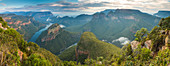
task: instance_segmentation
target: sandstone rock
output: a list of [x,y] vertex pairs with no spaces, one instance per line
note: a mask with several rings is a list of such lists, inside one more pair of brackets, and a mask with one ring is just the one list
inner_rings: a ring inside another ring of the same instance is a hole
[[138,49],[137,48],[140,43],[141,42],[136,41],[132,41],[131,44],[132,50]]
[[20,56],[20,60],[22,60],[22,58],[23,52],[19,50],[18,51],[18,55]]
[[144,44],[146,45],[144,46],[148,49],[151,49],[151,43],[152,45],[151,40],[147,40]]
[[165,39],[165,45],[166,47],[170,47],[170,35],[168,35]]

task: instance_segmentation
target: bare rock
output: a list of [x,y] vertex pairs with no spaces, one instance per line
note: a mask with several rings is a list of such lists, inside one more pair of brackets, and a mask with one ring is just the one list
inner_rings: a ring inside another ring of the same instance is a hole
[[151,49],[151,43],[152,45],[151,41],[152,42],[151,40],[147,40],[144,44],[146,45],[144,46],[148,49]]
[[132,50],[138,49],[137,48],[140,43],[141,42],[136,41],[132,41],[131,44]]

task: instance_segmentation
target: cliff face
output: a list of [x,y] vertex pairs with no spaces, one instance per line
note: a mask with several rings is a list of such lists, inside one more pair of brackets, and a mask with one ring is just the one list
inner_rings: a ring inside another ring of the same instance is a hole
[[51,51],[53,53],[57,55],[58,54],[63,50],[68,47],[72,45],[73,44],[78,42],[79,34],[77,33],[72,33],[64,30],[58,25],[60,24],[55,23],[57,24],[54,24],[47,29],[46,31],[42,32],[42,33],[39,37],[38,39],[37,37],[36,43],[38,43],[41,47],[46,48],[46,49]]
[[16,30],[21,34],[24,35],[24,39],[27,40],[29,40],[34,34],[36,32],[40,29],[46,26],[45,25],[45,24],[40,23],[37,21],[32,17],[28,16],[24,16],[12,14],[0,14],[0,15],[4,20],[5,21],[7,22],[10,27],[15,29]]

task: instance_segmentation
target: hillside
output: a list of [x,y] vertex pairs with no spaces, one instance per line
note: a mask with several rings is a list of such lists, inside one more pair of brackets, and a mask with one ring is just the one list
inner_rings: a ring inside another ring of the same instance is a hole
[[[107,40],[107,42],[112,42],[112,41],[117,39],[121,37],[124,37],[130,39],[128,40],[133,40],[135,38],[134,35],[136,32],[138,30],[143,27],[148,28],[146,29],[150,30],[155,26],[156,26],[160,19],[160,18],[150,15],[146,13],[143,13],[138,10],[124,9],[118,9],[116,10],[114,11],[116,12],[112,12],[112,11],[108,13],[108,15],[103,14],[105,13],[98,13],[94,14],[92,20],[86,24],[81,26],[69,28],[66,28],[66,30],[73,32],[79,32],[84,33],[82,32],[88,31],[93,32],[97,37],[98,38],[101,40]],[[121,47],[120,44],[115,44],[120,47]],[[113,43],[114,45],[114,42]]]
[[38,39],[37,37],[36,44],[37,42],[40,46],[41,47],[42,47],[48,50],[57,55],[58,54],[63,50],[68,47],[75,43],[77,43],[79,39],[79,34],[77,33],[72,33],[64,30],[58,25],[60,24],[55,23],[57,24],[54,24],[47,29],[46,31],[42,32],[42,33],[39,37]]
[[[74,46],[70,48],[69,48],[60,54],[59,57],[63,60],[75,60],[75,59],[79,62],[83,63],[85,60],[85,59],[89,58],[96,59],[98,57],[108,58],[110,56],[115,54],[118,55],[118,53],[121,53],[120,48],[119,48],[116,46],[102,41],[98,40],[94,34],[90,32],[84,32],[81,36],[80,40],[77,45],[78,46]],[[66,54],[67,52],[67,56]],[[74,55],[71,55],[72,54]]]
[[74,18],[75,17],[70,17],[66,16],[61,18],[62,17],[56,18],[57,17],[50,18],[51,20],[51,22],[61,24],[67,27],[81,25],[83,25],[87,23],[92,19],[92,15],[80,14],[82,15],[79,15]]
[[158,17],[165,18],[169,16],[170,16],[170,11],[158,11],[158,13],[153,14],[153,15]]
[[46,26],[44,25],[46,24],[43,24],[37,21],[32,17],[28,16],[24,16],[12,14],[0,14],[0,18],[1,16],[8,24],[11,28],[13,28],[19,32],[20,34],[24,35],[24,39],[27,40],[31,39],[31,38],[34,34],[36,32],[40,29]]
[[[170,64],[170,24],[170,17],[166,17],[168,18],[162,18],[158,25],[160,26],[155,26],[149,33],[146,28],[142,28],[136,32],[135,37],[136,37],[135,40],[134,40],[128,44],[124,45],[121,50],[122,52],[119,54],[115,53],[117,52],[115,51],[120,52],[120,48],[119,51],[116,51],[109,48],[113,48],[117,49],[113,45],[111,46],[108,44],[101,44],[106,42],[104,42],[97,40],[93,33],[89,32],[87,32],[83,33],[79,42],[77,46],[73,46],[69,48],[60,54],[59,57],[60,58],[63,60],[75,60],[74,57],[77,57],[75,58],[79,60],[77,61],[82,61],[84,64],[82,65],[93,66],[123,66],[127,65],[134,66],[169,66]],[[110,56],[107,56],[107,54],[112,53],[112,52],[117,54],[115,54]],[[104,57],[110,57],[108,58],[104,58],[98,55],[102,55],[103,53],[105,54]],[[98,54],[98,51],[102,51],[104,52],[99,52]],[[87,60],[83,61],[82,60],[86,59]],[[113,51],[109,51],[109,49],[111,50]],[[109,45],[108,48],[107,45],[108,45]],[[107,48],[106,50],[106,46]],[[102,46],[103,45],[105,46]],[[110,52],[107,52],[108,51]]]
[[55,65],[60,66],[62,61],[56,56],[50,52],[45,49],[41,48],[36,44],[31,42],[27,43],[17,31],[12,28],[8,27],[7,23],[4,20],[0,19],[0,59],[1,63],[0,61],[0,66],[34,66],[32,65],[39,66],[53,66]]

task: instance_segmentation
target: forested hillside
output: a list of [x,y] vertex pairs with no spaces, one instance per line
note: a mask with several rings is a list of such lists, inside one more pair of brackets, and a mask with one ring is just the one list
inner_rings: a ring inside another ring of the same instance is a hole
[[58,54],[62,51],[65,50],[65,49],[73,44],[78,42],[79,38],[79,33],[74,33],[66,31],[59,26],[59,24],[55,23],[57,24],[54,24],[47,29],[46,31],[42,32],[42,33],[36,41],[36,44],[37,42],[40,46],[41,47],[42,47],[48,50],[57,55]]
[[28,41],[30,38],[31,40],[31,38],[34,34],[36,32],[40,29],[46,26],[44,25],[46,24],[43,24],[37,21],[32,17],[28,16],[24,16],[12,14],[0,14],[0,18],[1,16],[4,20],[5,21],[6,21],[8,25],[12,28],[13,28],[21,34],[25,36],[23,36],[24,38],[24,39]]
[[27,43],[17,31],[12,28],[10,28],[4,20],[0,19],[0,59],[1,63],[0,61],[0,66],[7,66],[5,65],[14,66],[52,66],[57,65],[55,66],[60,66],[62,61],[56,56],[50,52],[45,49],[41,48],[36,44],[32,42]]

